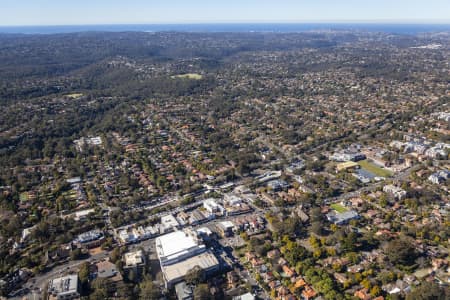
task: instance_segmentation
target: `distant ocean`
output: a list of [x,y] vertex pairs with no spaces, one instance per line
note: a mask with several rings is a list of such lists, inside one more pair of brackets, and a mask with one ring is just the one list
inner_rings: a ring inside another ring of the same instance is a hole
[[175,31],[180,32],[278,32],[285,33],[302,32],[316,30],[357,30],[364,31],[414,35],[419,33],[428,32],[437,32],[450,31],[450,24],[396,24],[354,23],[350,24],[338,23],[312,23],[290,24],[264,24],[261,23],[257,24],[160,24],[138,25],[90,25],[68,26],[26,26],[10,27],[0,26],[0,33],[21,34],[46,34],[69,33],[94,31],[105,32],[125,32],[130,31],[149,32]]

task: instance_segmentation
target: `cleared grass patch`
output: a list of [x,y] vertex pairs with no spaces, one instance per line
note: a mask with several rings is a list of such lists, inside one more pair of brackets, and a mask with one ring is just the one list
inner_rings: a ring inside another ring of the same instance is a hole
[[339,213],[343,213],[348,211],[345,207],[338,203],[334,203],[330,205],[330,207]]
[[19,200],[22,202],[28,201],[28,194],[24,192],[25,193],[21,193],[19,196]]
[[181,78],[190,79],[199,80],[203,78],[204,77],[200,74],[194,73],[186,73],[188,74],[183,74],[171,76],[171,78]]
[[392,172],[389,171],[385,169],[381,168],[376,165],[372,163],[367,160],[364,160],[357,162],[360,167],[364,169],[369,172],[370,172],[379,177],[388,177],[392,176]]
[[66,95],[66,96],[70,98],[75,99],[82,97],[84,95],[81,93],[74,93]]

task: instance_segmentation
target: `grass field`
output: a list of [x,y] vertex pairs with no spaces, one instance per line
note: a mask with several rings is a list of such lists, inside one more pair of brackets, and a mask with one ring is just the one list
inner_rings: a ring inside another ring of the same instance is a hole
[[19,196],[19,200],[22,202],[27,201],[28,199],[28,194],[24,192],[25,193],[21,193]]
[[198,80],[202,79],[204,77],[200,74],[194,73],[186,73],[188,74],[183,74],[171,76],[171,78],[182,78]]
[[339,213],[342,213],[347,211],[347,209],[343,206],[342,205],[337,203],[334,203],[330,205],[331,208],[335,210]]
[[75,93],[66,95],[68,97],[74,99],[82,97],[84,95],[81,93]]
[[376,165],[366,160],[363,160],[358,162],[361,168],[365,169],[367,171],[372,173],[377,176],[382,177],[390,177],[392,174],[393,173],[389,171],[379,167]]

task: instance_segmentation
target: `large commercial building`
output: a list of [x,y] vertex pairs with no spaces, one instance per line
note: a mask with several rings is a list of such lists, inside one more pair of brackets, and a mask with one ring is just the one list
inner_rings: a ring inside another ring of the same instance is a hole
[[181,261],[194,255],[202,253],[206,251],[205,245],[202,244],[195,233],[190,232],[188,229],[184,231],[178,231],[158,237],[156,240],[156,247],[158,256],[161,266],[170,265]]
[[178,282],[182,281],[187,272],[197,266],[204,270],[206,273],[216,271],[219,267],[219,263],[214,254],[205,247],[195,231],[188,230],[178,231],[161,236],[156,239],[156,248],[162,271],[166,285],[169,288]]

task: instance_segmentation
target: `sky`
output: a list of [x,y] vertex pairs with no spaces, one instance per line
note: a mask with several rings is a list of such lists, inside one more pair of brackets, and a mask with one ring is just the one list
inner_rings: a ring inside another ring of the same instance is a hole
[[214,23],[263,23],[344,22],[441,23],[450,24],[450,0],[158,0],[4,0],[0,0],[0,26],[45,25],[79,25],[102,24],[137,24]]

